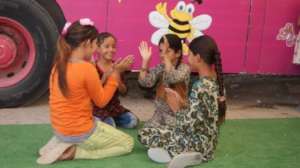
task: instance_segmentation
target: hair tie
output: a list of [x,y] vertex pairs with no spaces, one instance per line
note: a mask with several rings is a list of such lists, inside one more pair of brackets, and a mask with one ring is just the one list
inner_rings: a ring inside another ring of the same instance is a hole
[[221,102],[225,102],[226,101],[226,97],[224,96],[222,96],[217,99]]
[[88,18],[84,18],[79,20],[80,25],[85,26],[94,26],[94,22],[90,19]]
[[[94,22],[90,19],[88,18],[84,18],[79,20],[80,25],[85,26],[94,26]],[[67,33],[72,24],[71,22],[66,22],[63,29],[61,33],[62,36],[65,36]]]
[[61,36],[65,36],[67,34],[68,30],[72,24],[71,22],[66,22],[66,24],[64,26],[63,30],[61,34],[63,35]]

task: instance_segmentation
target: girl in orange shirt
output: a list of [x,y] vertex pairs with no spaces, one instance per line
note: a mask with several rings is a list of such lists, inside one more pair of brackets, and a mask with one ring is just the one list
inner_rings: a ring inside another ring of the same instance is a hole
[[124,61],[119,63],[117,67],[107,80],[104,87],[99,79],[96,67],[88,61],[97,48],[97,39],[98,32],[91,20],[87,19],[82,19],[71,24],[67,22],[63,34],[58,41],[57,50],[58,50],[50,79],[50,98],[49,100],[51,125],[53,129],[54,135],[48,143],[43,147],[39,151],[40,156],[37,161],[40,164],[50,164],[59,160],[86,159],[99,159],[108,157],[117,156],[131,152],[134,144],[132,137],[104,123],[95,120],[93,116],[93,103],[100,107],[105,107],[112,97],[118,87],[120,77],[119,73],[124,67]]

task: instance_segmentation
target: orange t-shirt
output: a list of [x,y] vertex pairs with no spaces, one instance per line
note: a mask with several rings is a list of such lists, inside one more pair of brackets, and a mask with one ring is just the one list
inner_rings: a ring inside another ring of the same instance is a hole
[[50,100],[49,100],[51,115],[50,113],[51,123],[53,128],[56,132],[65,136],[79,136],[86,133],[90,132],[94,127],[94,121],[92,111],[93,107],[92,104],[92,100],[98,107],[104,107],[110,100],[114,94],[118,86],[117,81],[112,77],[109,78],[104,88],[100,80],[95,66],[87,62],[81,63],[68,63],[66,75],[66,79],[68,88],[68,94],[67,98],[63,96],[59,88],[58,81],[58,77],[57,73],[52,70],[50,81]]

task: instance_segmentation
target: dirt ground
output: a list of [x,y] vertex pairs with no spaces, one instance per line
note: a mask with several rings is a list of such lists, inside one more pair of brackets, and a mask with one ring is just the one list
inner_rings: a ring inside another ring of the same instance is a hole
[[[249,77],[245,76],[226,76],[226,86],[228,98],[228,104],[227,119],[255,119],[278,118],[287,118],[300,117],[300,110],[299,106],[300,100],[300,78],[296,77],[261,77],[253,76]],[[49,123],[49,116],[48,95],[46,94],[37,102],[29,106],[9,109],[0,109],[0,125],[13,124],[32,124]],[[121,99],[123,105],[130,109],[143,121],[148,120],[152,116],[154,109],[153,100],[145,97],[149,97],[153,94],[149,94],[149,90],[145,91],[141,90],[136,83],[136,77],[128,78],[129,82],[129,95]]]

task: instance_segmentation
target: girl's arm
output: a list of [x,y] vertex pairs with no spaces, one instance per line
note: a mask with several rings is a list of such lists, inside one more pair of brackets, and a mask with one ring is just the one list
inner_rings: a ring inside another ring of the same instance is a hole
[[138,81],[141,86],[149,88],[153,87],[161,77],[164,69],[164,66],[161,64],[158,65],[154,68],[148,71],[142,72],[140,72],[140,73],[145,73],[143,74],[142,75],[145,75],[142,77],[141,78],[141,74],[140,74],[139,80]]
[[139,46],[140,56],[141,54],[142,60],[142,64],[141,69],[139,75],[139,80],[144,80],[146,78],[148,70],[149,64],[151,58],[152,52],[152,48],[147,46],[149,45],[146,43],[148,42],[142,41]]
[[[203,119],[207,120],[209,123],[214,125],[217,124],[218,118],[218,95],[213,93],[218,91],[212,91],[214,87],[209,84],[207,85],[203,85],[203,83],[195,83],[192,88],[191,92],[189,96],[189,103],[188,108],[187,108],[183,110],[179,110],[179,113],[184,116],[188,115],[189,116],[194,115],[192,114],[202,113],[201,118],[194,118],[191,120]],[[196,115],[196,116],[200,117],[197,115]]]
[[124,84],[123,80],[120,80],[118,90],[119,91],[121,95],[126,95],[127,91],[127,87],[125,83]]
[[190,78],[190,75],[191,71],[188,65],[182,64],[176,70],[174,66],[166,66],[164,70],[164,74],[163,76],[164,80],[168,82],[170,84],[175,84],[180,82],[184,82],[188,83]]
[[112,69],[108,71],[103,73],[103,74],[101,78],[101,82],[104,84],[105,84],[109,76],[114,72],[113,69]]
[[102,108],[106,106],[109,102],[113,96],[115,92],[118,87],[120,78],[119,74],[116,71],[111,74],[108,78],[106,83],[103,87],[101,80],[99,78],[96,68],[90,64],[90,65],[85,68],[86,73],[85,76],[85,84],[88,94],[93,101],[98,107]]
[[139,75],[139,80],[144,80],[146,78],[148,71],[149,61],[145,60],[143,60],[141,68]]

